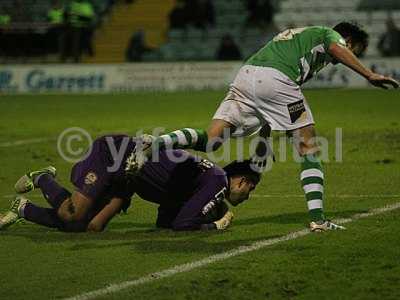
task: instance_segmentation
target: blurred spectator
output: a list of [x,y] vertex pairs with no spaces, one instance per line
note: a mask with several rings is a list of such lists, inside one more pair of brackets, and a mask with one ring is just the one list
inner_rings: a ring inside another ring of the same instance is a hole
[[216,59],[221,61],[240,60],[242,59],[242,55],[240,50],[236,44],[235,43],[232,37],[228,34],[224,36],[223,36],[221,40],[221,43],[217,51],[216,55]]
[[59,26],[63,24],[64,22],[64,17],[65,11],[63,3],[62,4],[61,0],[54,0],[52,4],[52,6],[48,11],[47,18],[49,23],[54,26]]
[[7,45],[8,43],[6,41],[5,35],[3,32],[3,28],[1,27],[7,27],[10,23],[11,22],[11,18],[10,16],[2,6],[0,6],[0,56],[5,56],[5,55],[7,52]]
[[[4,44],[5,51],[7,56],[11,56],[24,57],[28,53],[32,51],[37,45],[33,46],[32,39],[32,35],[30,31],[26,32],[15,30],[10,25],[10,30],[7,30],[4,37],[6,40]],[[12,25],[15,23],[26,23],[31,20],[29,10],[24,7],[22,0],[16,0],[8,3],[4,3],[7,7],[9,13],[10,19],[9,23]]]
[[178,0],[175,7],[174,8],[171,12],[169,16],[170,29],[185,29],[188,24],[188,16],[186,7],[185,2],[184,0]]
[[252,26],[263,27],[267,26],[272,22],[273,18],[275,12],[274,7],[271,2],[271,0],[247,0],[246,3],[247,4],[248,16],[246,23],[247,26]]
[[0,26],[5,26],[9,25],[10,21],[11,23],[11,18],[10,16],[3,7],[0,6]]
[[64,19],[65,11],[64,6],[61,0],[53,0],[52,7],[48,10],[47,17],[47,21],[51,24],[47,34],[47,48],[48,52],[53,53],[60,53],[63,46],[63,36],[65,27],[64,24],[65,17]]
[[62,51],[61,56],[62,61],[66,61],[67,57],[73,57],[74,62],[79,62],[82,54],[85,50],[91,57],[93,54],[92,39],[96,18],[93,6],[88,0],[72,0],[69,6],[66,10],[66,24]]
[[145,41],[145,32],[141,29],[137,31],[132,35],[132,36],[125,54],[126,58],[127,61],[132,62],[137,62],[142,61],[143,54],[147,52],[150,52],[152,49],[146,46]]
[[382,34],[379,40],[378,45],[378,49],[382,55],[387,57],[392,56],[400,56],[400,30],[396,25],[393,20],[394,19],[389,18],[386,23],[386,32]]

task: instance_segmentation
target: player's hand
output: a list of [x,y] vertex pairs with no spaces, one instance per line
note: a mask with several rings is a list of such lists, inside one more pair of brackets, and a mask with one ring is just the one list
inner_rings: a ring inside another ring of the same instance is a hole
[[214,223],[216,226],[217,230],[224,230],[229,227],[232,221],[234,216],[232,212],[230,211],[228,211],[222,218],[214,222]]
[[87,230],[89,232],[101,232],[105,229],[104,228],[103,224],[102,224],[98,222],[91,221],[88,225]]
[[380,74],[374,73],[373,74],[369,76],[368,81],[373,85],[384,89],[388,89],[388,85],[390,85],[394,88],[398,88],[399,86],[399,82],[398,82],[394,79],[393,78],[384,76]]

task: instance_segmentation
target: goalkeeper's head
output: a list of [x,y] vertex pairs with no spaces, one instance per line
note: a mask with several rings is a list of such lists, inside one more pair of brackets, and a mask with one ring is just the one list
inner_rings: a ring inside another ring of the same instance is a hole
[[261,178],[261,174],[255,171],[251,167],[251,160],[246,160],[241,162],[237,161],[232,162],[223,168],[228,178],[229,186],[229,190],[226,196],[228,201],[234,206],[238,205],[249,198],[249,194],[254,190],[256,186],[259,182]]

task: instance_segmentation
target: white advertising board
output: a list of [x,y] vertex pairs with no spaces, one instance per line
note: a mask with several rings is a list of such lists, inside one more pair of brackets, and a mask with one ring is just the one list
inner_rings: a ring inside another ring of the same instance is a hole
[[[111,65],[24,65],[18,66],[8,65],[0,66],[0,93],[4,94],[45,93],[121,93],[144,90],[165,90],[169,91],[182,90],[225,89],[234,77],[241,64],[236,62],[201,62],[185,63],[146,63]],[[342,65],[329,66],[304,86],[306,88],[364,88],[369,86],[366,80]],[[373,60],[363,60],[366,65],[377,72],[400,79],[400,59],[377,59]]]

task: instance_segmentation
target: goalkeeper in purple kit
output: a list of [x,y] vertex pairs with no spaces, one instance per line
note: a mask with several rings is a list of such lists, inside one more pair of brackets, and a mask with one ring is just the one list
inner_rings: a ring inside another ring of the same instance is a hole
[[132,196],[136,194],[145,200],[159,204],[156,225],[161,228],[170,228],[174,230],[225,230],[231,223],[233,215],[225,201],[234,206],[248,199],[250,193],[260,180],[260,174],[252,170],[248,161],[231,163],[223,169],[208,161],[192,155],[182,150],[163,150],[159,152],[159,160],[148,164],[138,173],[131,174],[132,154],[136,144],[135,139],[124,135],[109,135],[95,140],[86,158],[74,165],[71,172],[71,181],[76,189],[72,193],[55,181],[56,171],[54,167],[49,167],[36,171],[29,172],[18,180],[15,186],[17,194],[28,193],[36,188],[40,189],[51,208],[39,207],[20,194],[12,201],[10,210],[0,218],[0,230],[15,223],[18,219],[23,218],[34,223],[68,232],[103,231],[110,220],[122,210],[127,210],[131,203]]

